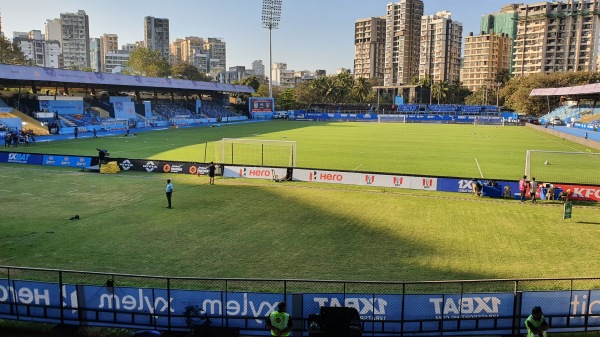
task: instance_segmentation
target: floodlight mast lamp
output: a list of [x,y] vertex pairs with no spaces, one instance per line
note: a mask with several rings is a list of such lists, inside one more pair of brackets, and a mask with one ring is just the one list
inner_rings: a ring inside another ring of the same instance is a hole
[[272,56],[272,29],[278,29],[281,18],[282,0],[263,0],[262,15],[262,20],[263,28],[269,29],[269,54],[270,52],[269,61],[269,97],[272,98],[273,97],[272,88],[272,63],[273,65]]

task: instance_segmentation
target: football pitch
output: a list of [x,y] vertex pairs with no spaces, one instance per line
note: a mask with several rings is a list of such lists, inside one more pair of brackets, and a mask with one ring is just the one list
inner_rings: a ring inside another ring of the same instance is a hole
[[[523,204],[517,201],[477,198],[471,195],[383,188],[217,178],[216,185],[208,185],[208,178],[188,175],[125,172],[115,175],[103,175],[67,168],[1,164],[0,169],[0,203],[2,207],[0,226],[0,265],[5,265],[153,275],[207,277],[328,279],[396,281],[599,276],[600,266],[594,263],[600,256],[593,243],[600,239],[600,207],[587,204],[575,204],[572,220],[562,220],[562,203]],[[475,177],[516,180],[523,174],[526,150],[585,151],[586,147],[527,128],[461,125],[272,122],[143,132],[133,137],[113,137],[52,142],[25,149],[32,152],[78,155],[96,155],[95,148],[107,148],[113,157],[141,158],[204,162],[213,160],[218,139],[249,137],[257,139],[297,141],[298,167],[446,176]],[[174,181],[173,209],[166,209],[165,180],[170,177]],[[277,268],[272,265],[275,258],[283,264]],[[69,220],[77,214],[80,220]]]
[[[517,180],[524,174],[526,150],[562,151],[567,152],[588,152],[593,151],[585,146],[525,127],[421,124],[375,123],[330,123],[273,121],[275,122],[226,125],[219,127],[207,127],[176,129],[139,133],[134,137],[103,137],[41,143],[34,147],[18,149],[19,151],[92,156],[97,155],[96,148],[107,149],[113,157],[201,162],[220,161],[221,138],[243,138],[265,140],[297,141],[297,167],[323,169],[406,174]],[[552,170],[573,173],[569,181],[552,181],[600,184],[596,170],[585,166],[573,165],[571,157],[566,163],[555,162],[552,157],[553,165],[545,166],[541,172],[547,176],[538,177],[538,181],[553,180]],[[531,169],[539,169],[544,160],[542,156],[536,159],[543,160]],[[561,180],[569,178],[561,175]]]

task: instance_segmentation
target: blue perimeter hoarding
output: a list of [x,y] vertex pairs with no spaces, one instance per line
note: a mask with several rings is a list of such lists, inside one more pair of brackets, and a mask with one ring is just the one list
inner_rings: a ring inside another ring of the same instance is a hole
[[0,163],[15,163],[24,164],[37,165],[41,165],[43,157],[43,155],[23,153],[0,152]]
[[[73,324],[83,321],[92,326],[103,326],[148,328],[169,327],[187,329],[185,313],[187,306],[194,305],[200,310],[201,316],[208,315],[213,326],[226,326],[249,330],[254,330],[253,334],[268,334],[264,329],[264,318],[277,307],[278,302],[285,298],[279,293],[262,293],[207,291],[99,286],[49,283],[0,279],[0,318],[16,319],[50,323],[64,321]],[[475,335],[484,333],[510,334],[512,330],[513,314],[518,296],[512,293],[435,294],[338,294],[324,293],[288,294],[285,299],[293,317],[300,319],[320,312],[320,307],[343,306],[356,308],[364,323],[364,333],[398,333],[425,334],[443,330],[445,334]],[[581,316],[600,314],[600,290],[582,290],[574,291],[522,292],[520,317],[526,317],[533,306],[542,305],[545,315],[552,317],[551,324],[553,331],[579,331],[583,329],[586,319],[588,329],[600,328],[600,316]]]
[[42,165],[47,166],[55,166],[70,167],[74,167],[83,168],[91,166],[91,162],[92,158],[90,157],[71,156],[57,155],[43,155]]

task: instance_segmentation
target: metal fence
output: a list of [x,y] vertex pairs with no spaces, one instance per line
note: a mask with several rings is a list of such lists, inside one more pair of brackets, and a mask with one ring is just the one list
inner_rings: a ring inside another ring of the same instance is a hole
[[[479,280],[471,281],[387,282],[195,278],[151,276],[0,266],[0,318],[48,323],[184,331],[207,325],[242,330],[245,335],[267,335],[262,319],[270,312],[278,301],[285,300],[292,304],[289,311],[294,320],[294,335],[309,335],[308,314],[317,314],[319,306],[349,306],[359,309],[364,336],[442,335],[447,334],[476,335],[480,334],[511,335],[525,332],[523,322],[531,310],[531,303],[541,305],[552,331],[583,331],[600,330],[600,278]],[[84,296],[90,297],[90,291],[102,299],[101,305],[94,307],[86,306]],[[198,292],[213,294],[216,299],[203,306]],[[172,303],[172,297],[177,297],[182,304]],[[139,297],[130,295],[132,289],[139,292]],[[47,285],[39,289],[31,287],[40,284]],[[246,299],[247,293],[251,293],[252,301]],[[311,294],[311,304],[307,299],[306,294]],[[386,312],[386,308],[401,308]]]

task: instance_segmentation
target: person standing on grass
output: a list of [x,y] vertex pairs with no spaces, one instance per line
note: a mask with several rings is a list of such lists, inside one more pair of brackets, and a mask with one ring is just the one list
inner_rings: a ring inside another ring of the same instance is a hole
[[77,125],[74,129],[74,136],[76,140],[78,137],[78,130],[79,132]]
[[544,318],[542,310],[540,306],[535,306],[532,310],[532,314],[526,319],[525,324],[528,331],[527,337],[546,337],[546,332],[549,328],[548,324]]
[[171,209],[172,207],[171,201],[173,190],[173,184],[172,184],[170,179],[167,179],[166,194],[168,204],[167,208]]
[[93,132],[93,138],[97,138],[97,131],[94,127]]
[[526,179],[527,179],[527,176],[525,174],[522,179],[519,182],[519,186],[520,196],[521,202],[524,202],[526,198],[526,194],[527,186],[528,183]]
[[538,183],[535,178],[534,176],[530,184],[530,192],[532,203],[537,203],[536,195],[538,187]]
[[290,332],[293,327],[292,320],[290,316],[286,311],[287,307],[286,302],[280,302],[278,305],[278,310],[271,313],[265,319],[266,322],[265,327],[270,330],[272,336],[289,336]]
[[216,168],[213,162],[211,162],[208,168],[209,174],[209,183],[210,185],[214,185],[214,180]]

